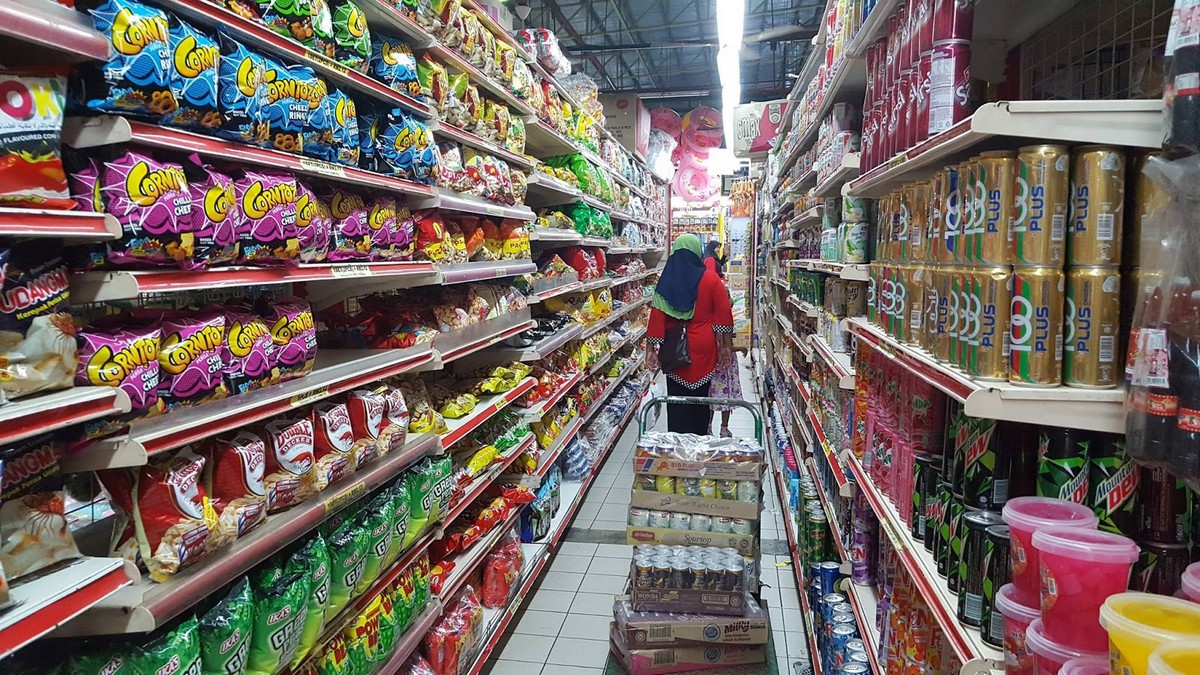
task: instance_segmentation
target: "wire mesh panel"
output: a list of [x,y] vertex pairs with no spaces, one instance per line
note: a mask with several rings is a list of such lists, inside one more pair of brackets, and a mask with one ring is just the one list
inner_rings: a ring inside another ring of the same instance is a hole
[[1077,5],[1027,40],[1020,48],[1022,99],[1053,100],[1156,98],[1162,94],[1162,67],[1163,51],[1174,0],[1082,0]]

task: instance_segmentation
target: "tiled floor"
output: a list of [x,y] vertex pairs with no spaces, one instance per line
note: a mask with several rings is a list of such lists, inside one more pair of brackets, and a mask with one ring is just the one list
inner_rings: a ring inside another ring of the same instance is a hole
[[[565,675],[602,673],[608,656],[608,624],[612,616],[613,597],[624,592],[632,550],[625,542],[625,520],[633,477],[630,465],[638,433],[636,422],[628,428],[592,486],[561,547],[496,651],[487,671],[493,675]],[[773,480],[764,482],[766,497],[762,523],[762,596],[769,609],[780,674],[802,673],[809,660],[795,579],[786,549],[784,525]],[[735,436],[754,436],[751,414],[735,409],[729,425]],[[743,392],[747,400],[757,400],[747,361],[742,361]]]

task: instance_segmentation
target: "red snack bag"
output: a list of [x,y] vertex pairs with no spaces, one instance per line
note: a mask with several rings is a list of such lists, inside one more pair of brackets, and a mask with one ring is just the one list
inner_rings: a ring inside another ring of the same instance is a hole
[[264,480],[266,445],[262,439],[251,433],[242,431],[229,438],[216,440],[200,451],[205,460],[204,486],[218,517],[218,523],[212,535],[217,546],[245,535],[264,521],[267,513],[267,502]]
[[355,390],[348,395],[346,403],[349,415],[354,440],[351,453],[354,457],[356,466],[362,466],[379,455],[378,439],[383,430],[387,405],[385,395],[377,391]]
[[279,419],[269,421],[257,435],[264,441],[265,449],[264,487],[267,495],[268,512],[272,513],[285,509],[310,497],[316,493],[314,482],[314,432],[311,420],[303,418],[295,420]]
[[9,207],[72,209],[74,204],[68,195],[67,178],[63,167],[60,142],[64,117],[66,86],[65,70],[45,69],[38,72],[0,72],[0,84],[3,88],[6,105],[0,108],[0,126],[6,139],[0,150],[5,179],[0,188],[0,204]]
[[504,549],[489,554],[484,571],[481,598],[483,606],[493,608],[500,607],[507,603],[513,584],[519,575],[519,568],[516,560],[509,549]]
[[395,450],[403,447],[407,439],[410,416],[403,393],[399,388],[388,385],[384,396],[385,407],[384,414],[384,423],[377,440],[378,451],[380,455],[384,456]]
[[351,451],[353,446],[354,438],[349,414],[346,404],[326,401],[316,405],[311,409],[310,417],[314,430],[315,486],[318,491],[323,490],[352,473],[356,468]]

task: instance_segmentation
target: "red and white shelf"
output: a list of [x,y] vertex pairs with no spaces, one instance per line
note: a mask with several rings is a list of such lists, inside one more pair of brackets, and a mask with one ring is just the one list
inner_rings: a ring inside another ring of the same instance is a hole
[[846,497],[853,496],[853,485],[848,481],[844,470],[837,454],[830,446],[820,420],[810,407],[807,412],[807,417],[815,436],[816,445],[823,453],[833,475],[838,488],[839,495]]
[[6,42],[5,50],[22,50],[32,47],[37,51],[37,62],[71,63],[90,60],[102,61],[109,59],[109,40],[95,29],[90,17],[61,4],[36,0],[8,0],[0,4],[0,34]]
[[54,237],[77,241],[99,241],[119,238],[122,234],[118,221],[112,216],[105,214],[36,209],[0,208],[0,236],[11,237]]
[[552,228],[532,227],[530,230],[530,241],[548,245],[553,244],[559,246],[575,245],[582,244],[584,237],[574,230]]
[[529,304],[537,304],[554,297],[565,294],[577,292],[583,290],[583,282],[576,280],[538,291],[526,297]]
[[450,448],[497,413],[512,404],[536,385],[536,378],[527,377],[506,393],[496,394],[480,400],[473,411],[465,417],[455,420],[451,419],[445,420],[449,430],[442,435],[441,439],[443,447]]
[[536,446],[536,437],[531,433],[525,436],[521,441],[510,448],[469,484],[464,488],[460,497],[454,504],[450,505],[443,519],[443,525],[453,524],[458,517],[467,510],[474,501],[483,494],[496,478],[506,473],[511,464],[524,452],[531,450]]
[[814,351],[838,378],[838,386],[843,389],[853,390],[855,386],[855,374],[849,355],[843,352],[835,352],[830,345],[818,336],[812,335],[808,340]]
[[574,386],[584,379],[585,373],[581,370],[576,372],[561,385],[558,390],[547,398],[530,406],[517,408],[525,418],[531,421],[539,420],[570,393]]
[[433,121],[430,125],[430,131],[434,133],[439,141],[450,140],[481,150],[498,159],[504,160],[512,168],[531,171],[537,163],[528,156],[514,152],[491,141],[486,140],[471,132],[444,121]]
[[570,341],[576,339],[581,335],[583,328],[578,324],[572,324],[567,327],[544,339],[538,343],[529,347],[520,348],[506,347],[497,349],[495,353],[503,358],[508,358],[526,362],[544,359]]
[[124,391],[115,387],[74,387],[59,391],[32,395],[12,401],[0,406],[0,445],[8,445],[22,439],[103,417],[127,413],[130,409],[130,400]]

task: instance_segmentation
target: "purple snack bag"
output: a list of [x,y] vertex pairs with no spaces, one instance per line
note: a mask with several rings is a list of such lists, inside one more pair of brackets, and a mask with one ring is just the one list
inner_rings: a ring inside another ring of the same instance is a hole
[[270,329],[264,320],[252,310],[244,307],[228,307],[226,311],[226,341],[229,351],[229,359],[225,373],[225,379],[231,395],[237,395],[277,383],[279,379],[277,364],[278,350],[272,339]]
[[123,236],[121,240],[107,244],[107,261],[117,265],[143,265],[166,266],[188,265],[194,256],[194,237],[192,229],[192,198],[182,165],[158,161],[141,153],[127,152],[110,161],[104,162],[100,175],[100,192],[106,212],[114,216],[121,225]]
[[308,374],[313,369],[317,348],[316,330],[311,307],[308,302],[298,299],[290,298],[282,302],[266,304],[261,308],[261,312],[271,332],[271,336],[277,349],[277,362],[281,379],[285,381]]
[[326,261],[329,251],[333,219],[328,203],[324,200],[316,196],[314,192],[303,183],[298,181],[299,195],[297,209],[297,221],[300,252],[299,257],[302,262],[313,263]]
[[89,326],[78,333],[78,364],[74,383],[79,386],[100,386],[119,387],[130,397],[131,411],[155,414],[163,410],[158,395],[160,368],[158,359],[161,332],[158,326],[133,328]]
[[198,156],[192,155],[184,165],[189,181],[189,187],[193,202],[192,220],[195,237],[195,268],[230,264],[237,261],[239,245],[237,233],[243,217],[238,206],[232,178],[203,164]]
[[392,239],[394,254],[393,260],[408,261],[413,259],[416,243],[416,236],[415,225],[410,211],[407,207],[398,205],[397,216],[392,234]]
[[295,264],[299,254],[299,245],[297,225],[298,186],[294,176],[246,170],[234,183],[237,204],[243,215],[243,220],[239,223],[238,236],[241,247],[241,263],[263,265]]
[[332,230],[331,243],[328,260],[332,262],[367,260],[371,251],[370,209],[361,195],[340,190],[333,190],[327,197],[334,223]]
[[[75,205],[74,209],[80,211],[100,213],[104,212],[104,207],[100,192],[100,176],[99,167],[94,159],[82,155],[78,153],[72,153],[64,157],[64,163],[69,163],[67,181],[70,196]],[[66,162],[67,158],[71,158],[71,162]]]
[[371,260],[395,260],[397,255],[393,238],[393,233],[397,227],[397,208],[396,199],[382,195],[371,199],[368,223],[370,228],[371,248]]
[[225,316],[221,312],[165,318],[161,322],[162,337],[158,357],[160,371],[158,395],[167,410],[201,403],[225,397],[228,393],[223,377],[226,370]]

